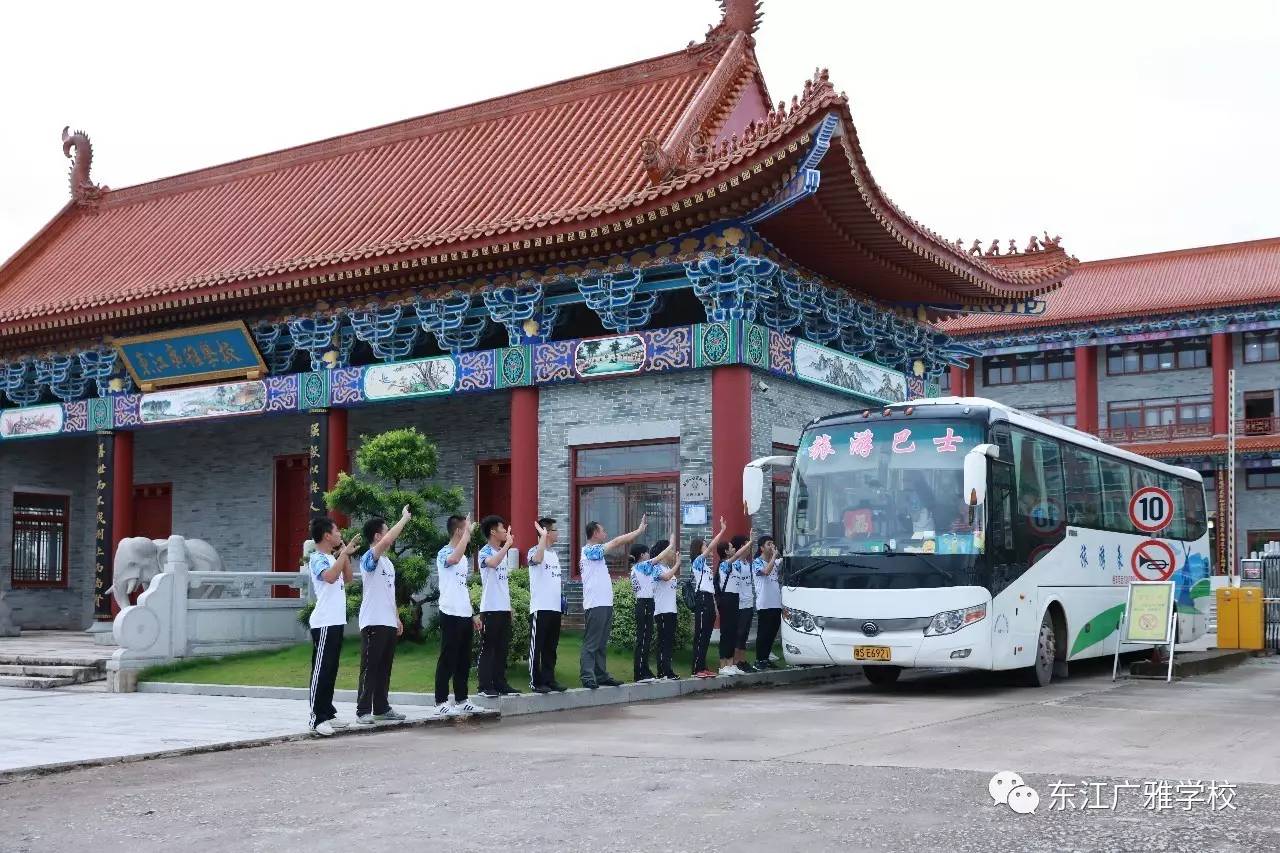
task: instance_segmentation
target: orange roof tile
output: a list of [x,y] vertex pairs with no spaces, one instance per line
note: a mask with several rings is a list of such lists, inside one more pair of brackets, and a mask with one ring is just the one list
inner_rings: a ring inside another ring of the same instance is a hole
[[1280,301],[1280,238],[1267,239],[1080,263],[1066,284],[1044,298],[1048,308],[1044,314],[1032,317],[1012,315],[967,315],[944,321],[942,328],[954,336],[1082,323],[1087,321],[1177,313],[1192,310]]
[[[1227,448],[1227,441],[1225,437],[1220,437],[1181,440],[1157,443],[1144,443],[1120,444],[1122,448],[1138,454],[1154,458],[1168,458],[1205,455],[1209,456],[1226,454]],[[1237,453],[1280,451],[1280,436],[1269,435],[1265,436],[1241,436],[1237,438]]]
[[832,111],[841,119],[834,148],[821,163],[821,191],[761,224],[760,233],[799,263],[850,286],[870,283],[886,298],[927,302],[1005,299],[1048,292],[1068,276],[1077,262],[1058,247],[1013,259],[975,257],[909,218],[884,194],[867,169],[844,94],[835,92],[822,71],[789,109],[771,109],[753,48],[759,7],[755,0],[723,0],[724,18],[703,44],[645,61],[344,136],[123,189],[101,190],[89,182],[87,137],[64,135],[64,151],[77,147],[72,203],[0,270],[0,339],[28,345],[46,332],[67,340],[88,323],[110,324],[118,317],[225,299],[241,299],[325,273],[347,276],[388,260],[426,260],[431,252],[474,256],[521,249],[517,241],[617,231],[626,216],[648,223],[672,210],[730,202],[736,205],[784,186],[815,127]]

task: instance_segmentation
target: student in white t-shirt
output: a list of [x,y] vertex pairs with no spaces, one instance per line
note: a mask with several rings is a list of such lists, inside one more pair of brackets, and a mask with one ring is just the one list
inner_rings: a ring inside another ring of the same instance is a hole
[[732,570],[736,577],[739,596],[739,608],[736,625],[737,629],[734,656],[734,666],[743,672],[755,672],[754,668],[746,659],[746,650],[755,608],[755,588],[752,568],[754,543],[745,537],[734,537],[731,541],[731,545],[741,548],[745,543],[746,550],[733,564]]
[[653,548],[668,555],[666,560],[660,562],[657,558],[653,561],[659,570],[654,580],[654,590],[653,597],[658,643],[657,663],[659,680],[678,680],[679,676],[675,675],[672,663],[677,622],[677,589],[680,571],[680,554],[676,548],[665,540],[659,540]]
[[740,535],[732,538],[733,545],[722,541],[716,548],[717,565],[716,572],[721,587],[718,601],[720,629],[719,656],[720,660],[719,676],[737,676],[745,673],[734,664],[738,633],[739,600],[743,573],[734,570],[735,563],[743,558],[750,547],[751,535],[744,537]]
[[593,690],[600,686],[616,687],[622,685],[608,673],[606,651],[613,616],[613,590],[605,555],[615,549],[631,544],[647,527],[647,516],[643,516],[636,530],[607,541],[603,525],[595,521],[588,522],[585,529],[587,543],[581,550],[580,570],[582,581],[585,628],[580,661],[580,673],[583,686]]
[[332,700],[341,651],[344,629],[347,621],[345,585],[352,580],[350,556],[359,546],[359,535],[345,545],[334,521],[327,517],[317,517],[311,522],[310,533],[316,548],[308,560],[315,602],[309,621],[313,645],[312,668],[309,693],[311,709],[309,725],[313,732],[322,736],[330,736],[338,729],[346,728],[347,723],[339,719]]
[[390,529],[382,517],[371,517],[363,527],[363,537],[371,546],[360,559],[362,596],[359,618],[361,641],[361,658],[356,711],[358,725],[372,725],[378,721],[403,721],[405,716],[394,711],[389,704],[389,685],[397,638],[403,634],[403,625],[399,617],[396,599],[396,577],[394,565],[387,555],[410,519],[409,507],[405,505],[399,520]]
[[634,613],[636,636],[634,646],[633,677],[637,683],[650,683],[657,680],[649,666],[655,611],[655,583],[666,568],[665,564],[674,548],[664,540],[663,550],[651,559],[648,546],[641,544],[632,545],[630,554],[631,566],[630,576],[634,599]]
[[695,592],[692,675],[697,678],[715,678],[717,673],[708,668],[706,661],[711,637],[716,619],[716,598],[718,589],[713,569],[709,566],[708,559],[711,554],[716,553],[727,532],[726,521],[721,517],[719,532],[708,542],[695,538],[690,545],[691,572]]
[[500,515],[488,515],[480,522],[481,532],[487,541],[477,556],[482,584],[480,608],[482,643],[478,666],[478,686],[480,694],[487,698],[497,698],[503,695],[519,695],[517,691],[506,682],[506,664],[509,653],[512,628],[512,614],[508,574],[508,555],[515,544],[514,536]]
[[[473,630],[479,619],[474,614],[467,585],[470,566],[466,553],[474,526],[470,519],[454,515],[447,520],[447,528],[451,540],[437,554],[436,563],[439,576],[439,597],[441,645],[435,673],[436,716],[466,716],[488,712],[468,700],[468,684]],[[453,685],[453,705],[448,702],[450,681]]]
[[777,665],[772,662],[771,653],[779,633],[781,621],[781,587],[776,544],[772,536],[766,535],[758,539],[758,555],[753,562],[753,571],[756,587],[757,624],[756,669],[776,669]]
[[534,693],[564,692],[567,688],[555,680],[555,671],[563,608],[562,575],[557,553],[554,548],[558,540],[555,518],[541,517],[535,525],[539,543],[528,551],[530,587],[530,642],[529,657],[530,685]]

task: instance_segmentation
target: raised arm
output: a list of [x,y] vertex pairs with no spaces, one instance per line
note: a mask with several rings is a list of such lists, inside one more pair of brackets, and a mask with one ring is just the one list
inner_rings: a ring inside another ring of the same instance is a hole
[[411,517],[408,505],[404,505],[400,519],[372,547],[375,562],[387,553],[392,547]]
[[668,543],[666,548],[655,556],[651,558],[654,563],[665,565],[673,555],[677,553],[678,546],[678,542],[673,540]]
[[730,562],[736,562],[742,559],[750,550],[753,544],[754,529],[750,530],[746,542],[737,551],[733,553],[729,559]]
[[545,553],[548,546],[548,531],[535,521],[534,523],[535,529],[538,535],[538,541],[536,546],[529,561],[531,565],[541,565],[545,559]]
[[604,548],[606,552],[612,551],[619,547],[631,544],[647,529],[647,514],[644,514],[638,527],[629,533],[623,534],[605,543]]
[[507,554],[514,545],[515,541],[513,533],[508,528],[505,543],[484,561],[484,565],[489,568],[496,568],[505,562]]
[[352,579],[352,573],[350,561],[351,554],[358,548],[360,540],[359,535],[355,535],[352,540],[341,547],[333,565],[321,574],[321,579],[327,583],[334,583],[340,575],[346,583],[350,583]]
[[704,545],[702,556],[705,557],[714,552],[716,547],[724,537],[727,531],[727,526],[723,517],[720,518],[720,529],[712,539]]
[[468,514],[463,525],[456,530],[453,537],[450,541],[453,550],[446,558],[446,562],[450,565],[456,565],[465,558],[466,547],[469,542],[473,528],[470,514]]
[[663,581],[668,581],[679,575],[681,558],[679,551],[674,551],[673,560],[671,566],[667,568],[661,573],[660,578]]
[[765,552],[761,555],[765,562],[764,566],[759,570],[758,574],[765,576],[772,574],[775,569],[777,560],[777,554],[775,546],[771,542],[766,545]]

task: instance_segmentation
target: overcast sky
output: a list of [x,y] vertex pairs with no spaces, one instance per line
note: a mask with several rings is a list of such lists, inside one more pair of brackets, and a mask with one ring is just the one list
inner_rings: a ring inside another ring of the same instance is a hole
[[[1080,0],[1030,3],[971,0],[767,0],[757,48],[774,101],[791,97],[818,64],[829,68],[834,85],[847,92],[870,167],[890,196],[911,215],[949,237],[1019,239],[1046,228],[1084,260],[1280,235],[1280,4],[1272,0]],[[121,187],[458,105],[682,48],[720,17],[714,0],[470,0],[466,2],[347,2],[61,2],[0,4],[0,123],[0,259],[15,253],[68,199],[67,167],[59,141],[63,124],[86,130],[95,144],[94,179]]]

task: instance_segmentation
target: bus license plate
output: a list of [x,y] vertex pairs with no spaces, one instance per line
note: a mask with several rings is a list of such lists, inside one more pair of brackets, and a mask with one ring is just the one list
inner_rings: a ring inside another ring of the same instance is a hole
[[854,660],[859,661],[891,661],[891,648],[886,646],[854,646]]

